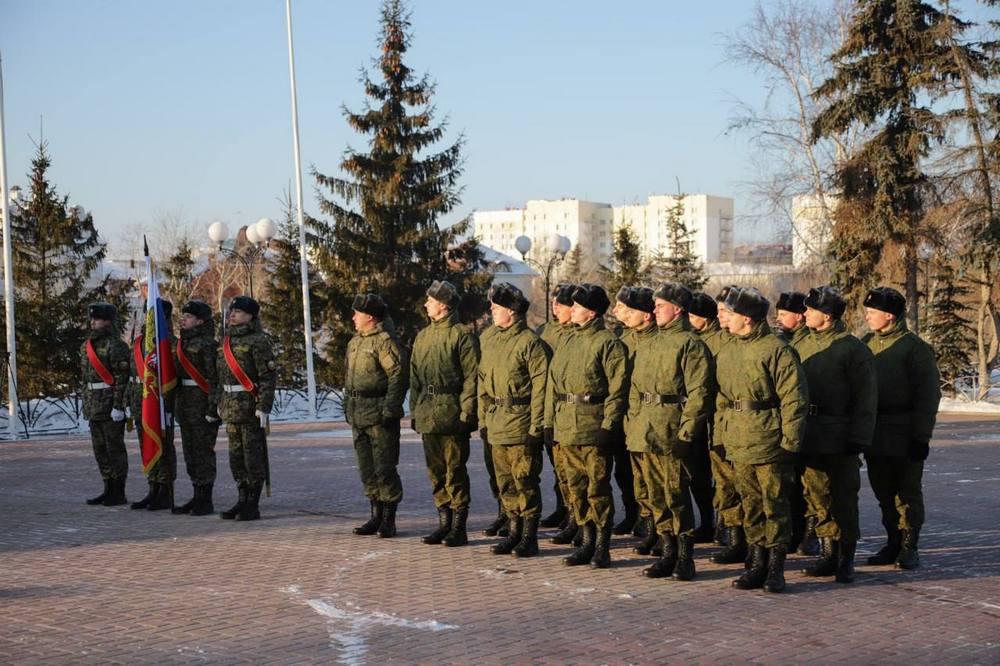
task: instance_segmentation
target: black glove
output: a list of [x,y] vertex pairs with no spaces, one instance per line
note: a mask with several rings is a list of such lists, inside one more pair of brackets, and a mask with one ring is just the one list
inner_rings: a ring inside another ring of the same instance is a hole
[[614,442],[615,433],[612,431],[604,428],[600,428],[597,433],[597,445],[603,447],[610,447]]
[[417,432],[415,419],[411,418],[410,421],[410,428],[416,432],[416,430]]
[[529,433],[525,439],[525,444],[531,446],[541,446],[544,442],[544,435],[533,435]]
[[554,428],[543,428],[543,440],[546,446],[550,447],[554,445],[555,442],[554,437]]
[[911,461],[916,462],[923,462],[929,457],[929,442],[925,441],[911,441],[908,450],[908,456]]
[[488,432],[487,428],[484,427],[479,430],[479,434],[481,439],[484,443],[488,443]]
[[692,448],[692,442],[685,440],[677,439],[672,446],[672,454],[677,458],[685,459],[690,456]]

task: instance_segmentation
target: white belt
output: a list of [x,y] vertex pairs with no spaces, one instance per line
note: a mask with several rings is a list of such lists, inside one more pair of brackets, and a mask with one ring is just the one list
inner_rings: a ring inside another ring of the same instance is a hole
[[246,392],[246,389],[241,385],[222,385],[223,391],[227,393],[235,393]]
[[182,379],[181,381],[181,385],[184,386],[188,386],[193,387],[198,386],[197,382],[195,380],[191,379]]
[[111,388],[111,386],[104,382],[93,382],[88,384],[88,388],[92,390],[96,390],[107,389]]
[[142,379],[136,376],[131,376],[129,380],[132,383],[141,384],[143,383]]

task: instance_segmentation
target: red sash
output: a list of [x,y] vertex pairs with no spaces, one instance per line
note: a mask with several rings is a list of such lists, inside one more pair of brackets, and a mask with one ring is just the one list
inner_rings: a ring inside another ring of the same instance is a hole
[[145,371],[145,362],[142,351],[142,343],[143,339],[142,336],[135,338],[133,345],[133,353],[136,366],[137,376],[140,382],[144,381]]
[[230,336],[225,336],[223,346],[224,355],[227,365],[235,378],[244,388],[248,392],[256,398],[258,395],[258,391],[257,387],[239,364],[232,351],[230,343]]
[[181,340],[178,340],[176,350],[178,359],[181,365],[190,378],[191,378],[206,395],[210,393],[208,382],[193,364],[189,360],[184,353]]
[[103,381],[110,386],[115,385],[115,379],[113,375],[102,362],[93,346],[92,341],[88,339],[86,342],[85,347],[89,362],[93,368]]

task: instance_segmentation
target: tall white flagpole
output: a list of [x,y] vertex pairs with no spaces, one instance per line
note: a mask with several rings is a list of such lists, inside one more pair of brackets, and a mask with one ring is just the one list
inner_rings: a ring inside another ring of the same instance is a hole
[[291,0],[286,0],[286,16],[291,95],[291,103],[293,138],[293,147],[296,181],[296,208],[300,248],[300,268],[302,291],[308,403],[310,419],[315,420],[317,416],[316,407],[316,386],[314,373],[312,333],[306,238],[304,222],[302,180],[299,139],[296,82],[295,73],[291,10]]
[[0,198],[2,202],[3,229],[2,233],[4,250],[3,255],[5,310],[6,326],[6,341],[8,353],[8,425],[11,439],[18,439],[19,417],[19,406],[16,388],[17,367],[16,360],[14,281],[12,266],[12,245],[6,162],[6,154],[2,66],[2,57],[0,57]]

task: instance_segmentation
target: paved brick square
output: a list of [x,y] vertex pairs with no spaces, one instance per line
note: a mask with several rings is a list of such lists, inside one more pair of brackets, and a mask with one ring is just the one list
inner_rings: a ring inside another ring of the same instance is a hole
[[[611,570],[565,567],[560,560],[570,549],[544,543],[542,557],[525,560],[491,555],[480,531],[496,510],[489,496],[480,443],[474,439],[470,471],[473,477],[472,544],[462,549],[423,545],[418,538],[437,524],[418,437],[405,430],[400,469],[406,496],[399,515],[400,537],[388,541],[350,534],[369,511],[356,474],[349,427],[338,423],[278,426],[270,440],[275,495],[262,501],[263,520],[248,524],[156,512],[86,506],[82,500],[99,492],[100,483],[87,436],[0,443],[0,662],[6,663],[621,663],[1000,663],[1000,419],[945,415],[938,426],[925,476],[928,517],[921,550],[923,568],[912,572],[860,565],[855,585],[805,579],[798,571],[808,558],[789,557],[787,593],[739,592],[729,586],[740,567],[707,564],[711,546],[697,547],[698,579],[689,583],[643,579],[640,570],[652,560],[631,554],[632,538],[615,537]],[[872,493],[863,482],[861,561],[880,546],[882,537]],[[228,508],[235,496],[221,435],[216,508]],[[134,441],[130,439],[130,500],[145,494]],[[551,473],[546,464],[543,479],[547,512],[552,506]],[[176,497],[185,501],[191,492],[182,470]]]

